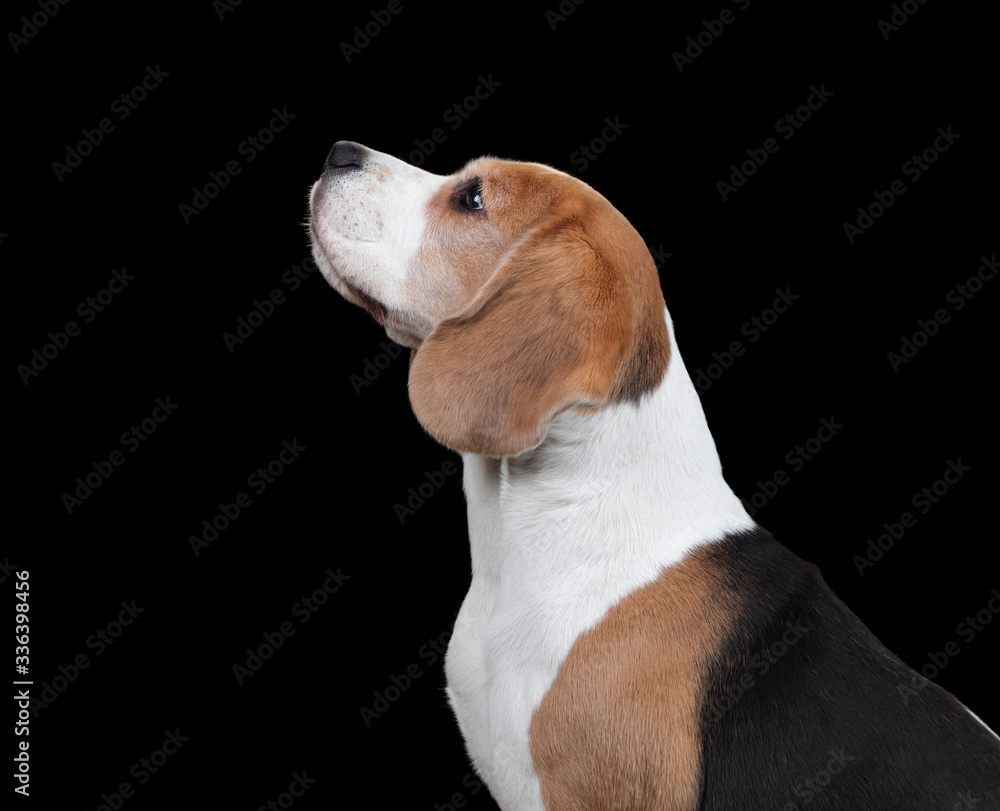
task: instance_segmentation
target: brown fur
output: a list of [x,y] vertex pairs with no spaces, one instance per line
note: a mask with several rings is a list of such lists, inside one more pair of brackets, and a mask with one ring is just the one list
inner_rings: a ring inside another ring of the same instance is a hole
[[586,184],[545,167],[486,159],[470,165],[462,175],[483,177],[485,214],[455,211],[446,189],[430,202],[434,238],[422,249],[421,262],[442,274],[459,274],[468,303],[438,324],[414,356],[410,371],[410,397],[417,418],[434,437],[452,449],[494,456],[515,455],[540,443],[557,413],[572,406],[602,407],[612,402],[637,399],[660,383],[669,358],[669,342],[663,314],[664,305],[653,260],[641,239],[621,214]]
[[620,808],[654,811],[689,811],[697,807],[700,784],[700,741],[698,724],[705,669],[738,606],[724,603],[718,575],[708,554],[698,549],[653,582],[623,599],[593,628],[577,640],[531,720],[530,747],[546,810],[553,811],[603,811]]

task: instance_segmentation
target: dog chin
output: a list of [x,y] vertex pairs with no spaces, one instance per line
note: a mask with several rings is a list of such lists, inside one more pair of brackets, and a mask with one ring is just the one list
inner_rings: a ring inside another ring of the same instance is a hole
[[327,254],[314,229],[311,234],[314,258],[324,278],[344,299],[368,312],[386,331],[387,336],[396,343],[412,349],[419,349],[423,341],[403,321],[400,317],[380,301],[346,279],[338,270]]
[[384,326],[389,317],[389,311],[382,302],[370,295],[358,286],[348,281],[343,276],[337,276],[335,286],[344,297],[352,303],[363,308],[377,321]]
[[396,313],[387,308],[382,302],[366,293],[340,275],[331,266],[322,268],[324,277],[345,300],[365,310],[378,323],[384,328],[388,337],[396,343],[417,350],[422,343],[422,339],[415,335]]
[[312,235],[313,256],[325,280],[344,298],[351,303],[368,311],[379,323],[383,323],[387,316],[388,310],[382,303],[345,278],[338,270],[326,251],[321,241],[314,231]]

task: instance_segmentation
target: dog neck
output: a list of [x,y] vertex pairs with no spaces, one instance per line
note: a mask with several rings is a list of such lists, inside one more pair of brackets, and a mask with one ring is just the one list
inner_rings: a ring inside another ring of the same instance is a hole
[[724,479],[719,456],[694,385],[677,350],[670,318],[666,317],[673,351],[661,386],[635,403],[623,403],[587,413],[570,409],[557,416],[541,445],[518,456],[498,459],[463,453],[474,575],[494,579],[527,571],[556,575],[571,568],[577,578],[606,577],[609,567],[655,576],[664,567],[676,562],[694,547],[755,525]]

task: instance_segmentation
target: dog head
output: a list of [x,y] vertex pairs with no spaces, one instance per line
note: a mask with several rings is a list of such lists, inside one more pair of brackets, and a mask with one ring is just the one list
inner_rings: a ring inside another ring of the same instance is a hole
[[310,195],[310,232],[315,260],[325,277],[347,300],[368,310],[393,340],[412,349],[409,388],[414,413],[432,436],[455,450],[498,456],[516,455],[541,443],[553,418],[566,409],[598,409],[617,402],[636,400],[660,384],[669,359],[669,341],[656,268],[644,242],[623,216],[590,186],[567,174],[540,164],[485,158],[474,160],[452,175],[436,175],[352,142],[336,142]]

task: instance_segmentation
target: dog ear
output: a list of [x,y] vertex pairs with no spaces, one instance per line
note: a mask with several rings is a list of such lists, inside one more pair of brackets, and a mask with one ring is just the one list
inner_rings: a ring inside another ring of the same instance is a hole
[[[663,313],[663,301],[652,260],[643,244],[639,257],[635,250],[620,252],[643,267],[620,268],[607,258],[621,253],[599,251],[575,217],[538,227],[510,253],[465,309],[441,322],[412,357],[409,378],[409,394],[416,417],[432,436],[454,450],[498,457],[516,455],[541,443],[557,413],[572,407],[599,408],[616,399],[629,399],[658,385],[669,357],[669,343]],[[652,293],[653,303],[641,301]]]

